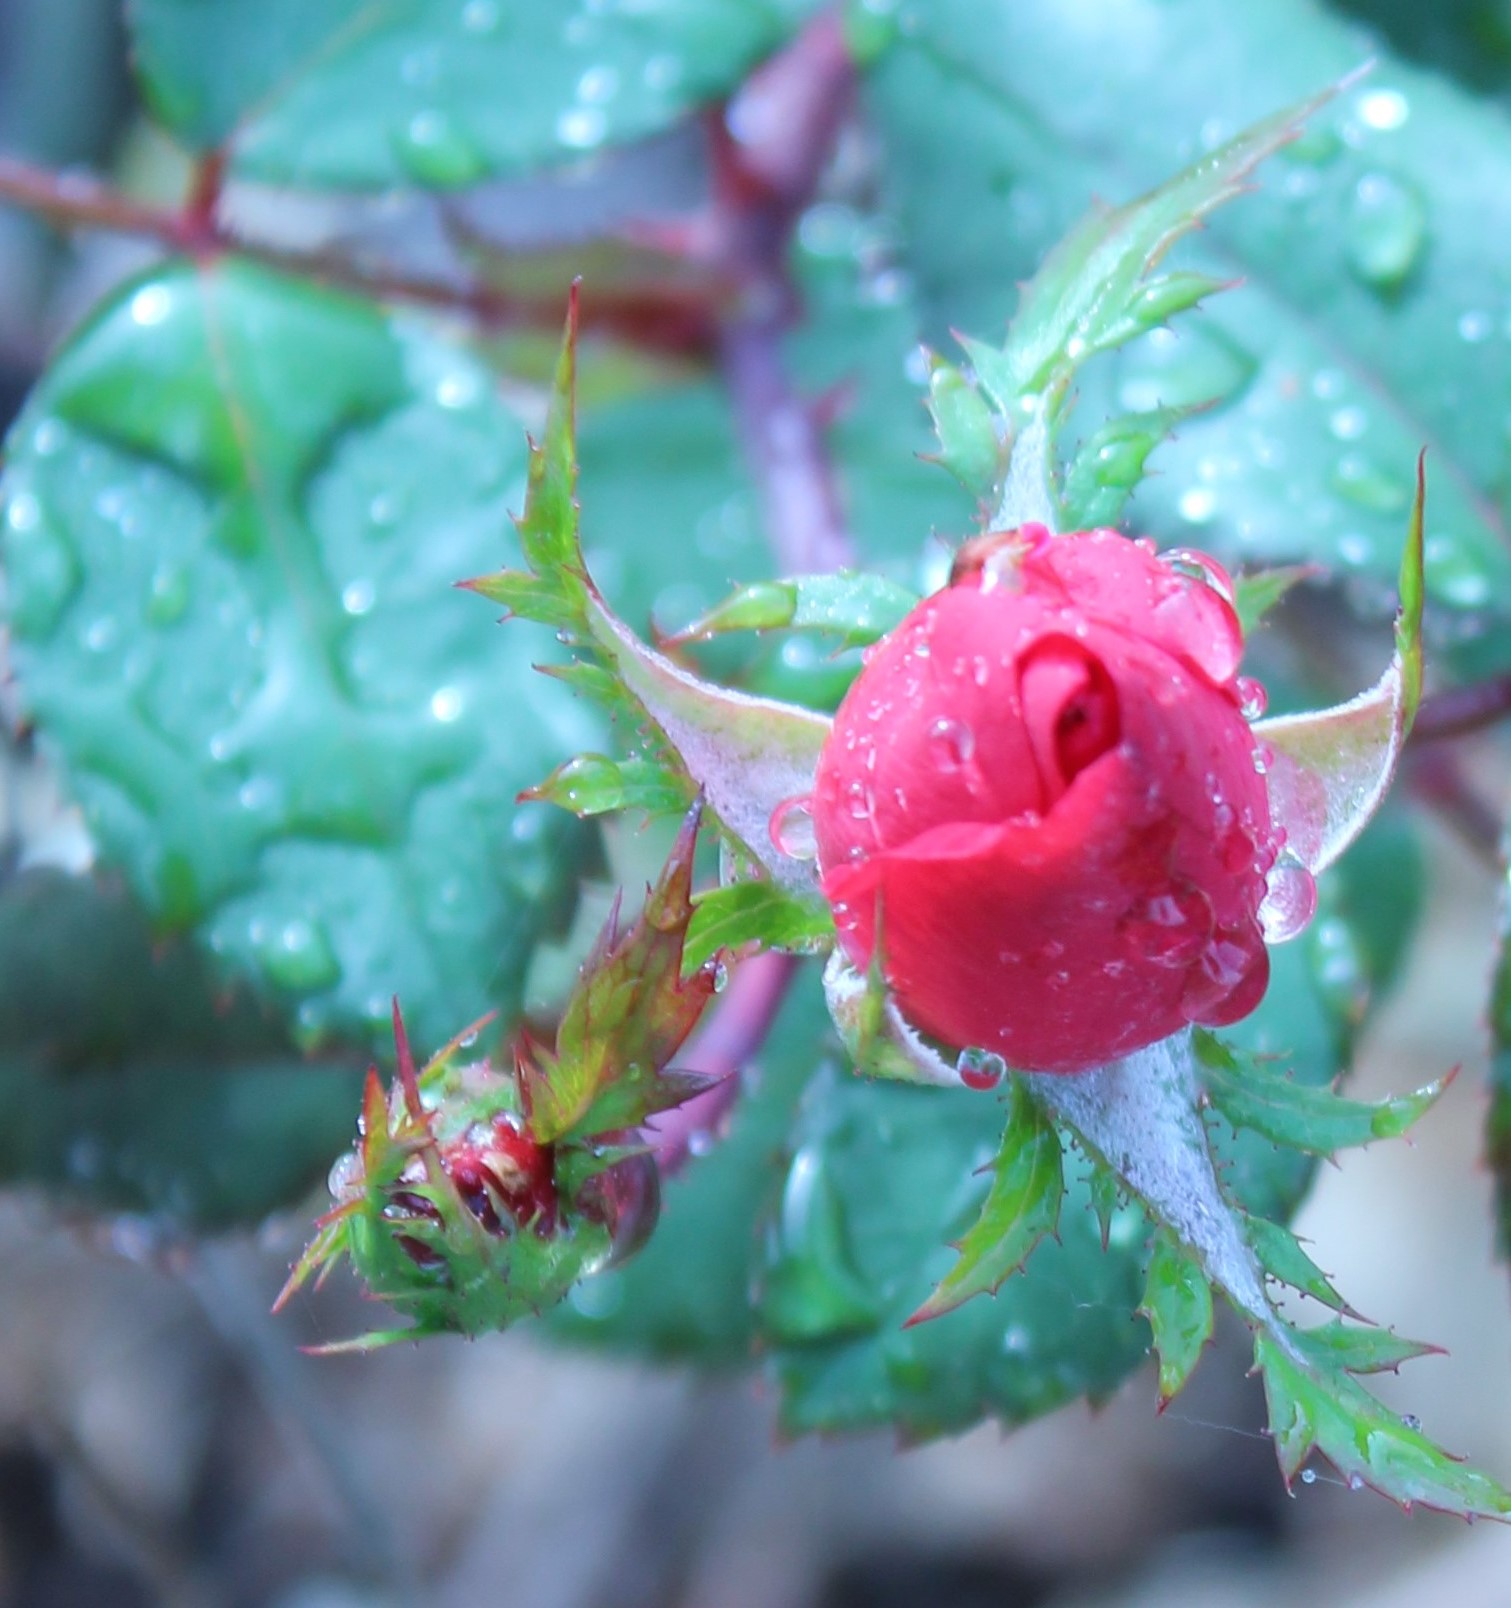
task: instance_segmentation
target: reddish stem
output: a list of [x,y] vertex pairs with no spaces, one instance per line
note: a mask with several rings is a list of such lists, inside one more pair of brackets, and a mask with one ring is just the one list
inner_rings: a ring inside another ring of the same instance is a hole
[[735,968],[715,1009],[707,1015],[679,1061],[684,1068],[723,1080],[686,1103],[653,1118],[651,1131],[662,1174],[674,1173],[696,1149],[700,1135],[714,1137],[741,1092],[741,1072],[762,1047],[802,963],[796,956],[767,952],[746,959]]
[[1417,712],[1410,737],[1412,743],[1422,743],[1468,734],[1491,725],[1511,714],[1511,674],[1501,674],[1467,685],[1445,689],[1423,699]]

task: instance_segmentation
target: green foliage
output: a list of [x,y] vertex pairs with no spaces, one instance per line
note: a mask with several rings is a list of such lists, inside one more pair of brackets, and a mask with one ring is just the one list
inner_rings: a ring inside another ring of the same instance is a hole
[[827,904],[817,897],[799,897],[762,880],[737,881],[698,895],[688,933],[684,967],[691,969],[704,963],[722,949],[734,950],[752,943],[768,949],[807,951],[827,946],[833,939],[833,917]]
[[0,1183],[37,1186],[74,1207],[148,1214],[172,1228],[203,1231],[254,1220],[291,1203],[322,1175],[350,1133],[361,1063],[349,1055],[307,1060],[290,1045],[285,1027],[256,1008],[243,991],[228,999],[205,956],[185,942],[155,942],[148,920],[122,890],[53,871],[13,875],[0,886],[0,1097],[7,1116],[0,1130]]
[[1057,1231],[1065,1188],[1060,1134],[1017,1080],[1009,1088],[1007,1119],[996,1158],[991,1165],[991,1187],[977,1220],[955,1246],[960,1258],[909,1321],[909,1325],[950,1312],[975,1294],[996,1292],[1008,1276],[1021,1269],[1039,1242]]
[[810,0],[700,0],[658,7],[565,5],[553,0],[295,0],[130,0],[136,63],[149,102],[164,125],[197,150],[226,146],[238,172],[267,182],[342,189],[411,185],[450,189],[486,178],[579,159],[606,145],[642,138],[733,87],[748,68],[782,42],[812,5]]
[[9,438],[4,486],[8,611],[23,699],[84,808],[90,828],[164,932],[196,931],[225,973],[279,1002],[305,1040],[383,1041],[389,997],[400,986],[417,1032],[434,1043],[490,1008],[516,1010],[530,947],[571,894],[568,821],[548,811],[513,812],[514,795],[560,753],[563,736],[593,731],[566,694],[528,670],[540,640],[485,629],[450,585],[498,551],[524,464],[517,425],[465,354],[360,302],[230,259],[158,269],[112,298],[56,360]]
[[1213,1332],[1214,1311],[1211,1287],[1199,1263],[1167,1232],[1156,1233],[1151,1248],[1140,1312],[1149,1321],[1158,1358],[1159,1398],[1162,1406],[1182,1390]]
[[[1321,562],[1370,581],[1349,597],[1379,612],[1411,498],[1410,466],[1423,442],[1432,443],[1433,508],[1428,557],[1428,596],[1444,612],[1505,611],[1511,599],[1511,565],[1504,539],[1502,427],[1493,409],[1465,408],[1465,398],[1502,394],[1511,382],[1511,348],[1497,333],[1506,144],[1501,113],[1388,56],[1314,120],[1252,197],[1211,217],[1201,241],[1182,248],[1182,263],[1244,287],[1217,299],[1179,332],[1154,331],[1083,383],[1081,411],[1093,430],[1112,412],[1217,400],[1161,448],[1129,514],[1136,528],[1206,546],[1230,560]],[[867,102],[886,143],[888,180],[931,333],[999,328],[1012,310],[1015,290],[1094,198],[1136,194],[1192,159],[1195,139],[1218,138],[1356,68],[1365,52],[1348,26],[1312,0],[1287,0],[1236,9],[1213,0],[1112,12],[1090,0],[943,0],[916,9],[875,48]],[[1506,636],[1499,632],[1472,651],[1504,663]]]
[[832,575],[805,576],[789,580],[757,582],[747,585],[678,633],[678,640],[700,640],[730,632],[778,629],[819,632],[837,637],[841,648],[862,647],[874,643],[895,629],[919,601],[916,595],[881,576],[843,572]]

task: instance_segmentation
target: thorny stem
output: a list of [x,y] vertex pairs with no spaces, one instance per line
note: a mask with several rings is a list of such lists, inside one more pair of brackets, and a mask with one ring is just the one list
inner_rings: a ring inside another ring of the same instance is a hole
[[744,450],[761,497],[766,527],[779,570],[787,574],[824,572],[855,564],[855,556],[823,439],[822,409],[804,402],[793,389],[780,345],[799,310],[787,263],[793,228],[812,198],[850,104],[855,73],[837,18],[825,14],[810,25],[791,47],[750,78],[722,119],[710,123],[715,191],[708,235],[711,254],[743,287],[736,310],[723,321],[718,341],[720,366],[733,405]]
[[1423,699],[1417,711],[1409,740],[1417,744],[1468,734],[1493,724],[1511,714],[1511,674],[1502,674],[1462,686],[1444,689]]
[[[837,17],[825,14],[747,82],[725,115],[708,125],[715,183],[710,212],[688,232],[689,251],[728,274],[741,289],[735,306],[722,323],[718,338],[720,368],[734,409],[746,457],[760,496],[767,533],[779,573],[794,574],[830,571],[855,564],[854,544],[845,522],[823,437],[824,409],[800,399],[787,372],[781,341],[801,310],[786,264],[794,225],[812,198],[852,99],[854,71]],[[690,1069],[721,1077],[719,1085],[656,1120],[656,1153],[664,1173],[685,1162],[695,1135],[714,1133],[740,1094],[739,1069],[759,1050],[803,962],[795,956],[765,953],[744,961],[683,1059]]]
[[[54,170],[0,155],[0,200],[19,205],[63,229],[96,229],[154,239],[168,251],[206,259],[232,252],[274,268],[384,300],[402,301],[462,316],[484,326],[559,329],[561,297],[512,295],[484,285],[411,275],[387,268],[367,266],[332,250],[297,251],[237,236],[219,221],[219,207],[224,179],[224,157],[216,154],[198,164],[185,206],[174,210],[138,201],[88,175]],[[716,315],[709,298],[691,287],[648,287],[622,292],[591,292],[584,300],[583,326],[604,329],[642,346],[680,355],[707,356],[714,348]]]

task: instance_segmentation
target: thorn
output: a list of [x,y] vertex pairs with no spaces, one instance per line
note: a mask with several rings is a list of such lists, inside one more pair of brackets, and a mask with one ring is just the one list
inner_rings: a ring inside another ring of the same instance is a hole
[[411,1118],[420,1123],[425,1122],[425,1111],[420,1095],[416,1066],[401,1013],[398,995],[392,997],[392,1018],[397,1060],[398,1077],[402,1088],[406,1108]]

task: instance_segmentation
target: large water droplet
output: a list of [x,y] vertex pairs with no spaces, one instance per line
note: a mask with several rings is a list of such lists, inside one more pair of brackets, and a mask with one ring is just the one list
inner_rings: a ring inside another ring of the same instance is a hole
[[1267,970],[1264,948],[1257,942],[1225,928],[1208,942],[1195,965],[1188,971],[1183,988],[1180,1005],[1187,1020],[1198,1024],[1221,1025],[1243,1015],[1257,1003],[1262,990],[1263,971]]
[[1193,887],[1164,893],[1145,899],[1119,922],[1124,944],[1138,958],[1162,966],[1174,968],[1188,965],[1201,954],[1213,930],[1214,918],[1210,902],[1200,890]]
[[279,987],[295,992],[306,992],[327,987],[340,977],[340,967],[326,931],[321,923],[302,917],[294,917],[265,932],[257,942],[258,958],[269,980]]
[[815,831],[810,795],[793,795],[779,802],[772,811],[768,825],[768,835],[778,851],[789,858],[804,861],[815,859],[817,852]]
[[1351,451],[1339,458],[1328,476],[1331,488],[1348,501],[1371,512],[1394,513],[1403,509],[1411,496],[1405,482],[1383,470],[1363,453]]
[[329,1171],[327,1185],[331,1197],[339,1204],[361,1191],[364,1175],[362,1159],[355,1150],[348,1150],[336,1158]]
[[1236,595],[1234,584],[1226,569],[1211,556],[1194,550],[1175,548],[1160,555],[1162,562],[1179,577],[1206,585],[1232,606]]
[[1246,676],[1239,676],[1234,683],[1240,702],[1240,711],[1244,719],[1251,722],[1259,719],[1264,715],[1268,706],[1268,695],[1263,685],[1257,679]]
[[933,722],[928,732],[929,748],[935,765],[941,772],[953,772],[968,764],[974,752],[975,742],[974,733],[968,724],[949,717],[940,717]]
[[1409,183],[1389,173],[1375,172],[1362,176],[1353,190],[1345,225],[1345,248],[1349,265],[1356,275],[1372,288],[1382,292],[1393,291],[1405,281],[1420,260],[1427,237],[1427,211],[1422,197]]
[[1265,941],[1272,945],[1297,937],[1309,924],[1317,908],[1316,880],[1294,855],[1282,854],[1270,871],[1267,880],[1267,890],[1258,914]]
[[474,183],[487,175],[489,162],[470,135],[449,112],[434,108],[416,113],[395,137],[395,154],[405,170],[422,185],[453,188]]
[[968,1048],[961,1051],[956,1061],[956,1069],[962,1083],[971,1090],[984,1091],[994,1089],[1001,1083],[1007,1072],[1006,1062],[999,1054],[982,1048]]

